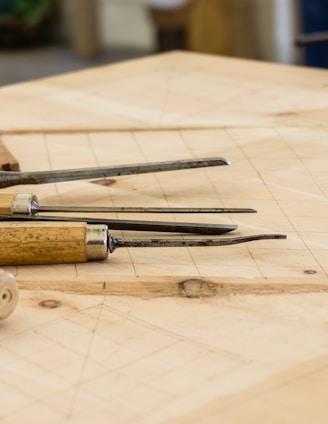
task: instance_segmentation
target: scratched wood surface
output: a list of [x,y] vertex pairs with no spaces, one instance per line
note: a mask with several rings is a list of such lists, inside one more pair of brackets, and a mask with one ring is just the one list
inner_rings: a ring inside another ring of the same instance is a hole
[[[89,423],[91,419],[101,423],[215,423],[220,421],[230,423],[289,423],[328,422],[325,402],[328,391],[328,345],[327,341],[328,305],[328,239],[327,96],[328,72],[181,53],[175,53],[1,89],[0,94],[12,107],[0,109],[2,140],[19,162],[22,170],[36,170],[95,166],[210,156],[224,156],[231,160],[231,166],[197,170],[112,178],[106,181],[88,181],[9,188],[4,191],[36,192],[41,204],[199,206],[254,207],[259,213],[244,215],[149,215],[150,219],[235,223],[240,226],[234,235],[279,232],[287,235],[287,240],[265,241],[223,248],[119,249],[104,262],[53,266],[7,267],[16,277],[21,289],[20,302],[14,314],[0,325],[0,352],[1,422]],[[14,119],[14,110],[22,110],[21,98],[25,98],[24,115],[18,123]],[[115,233],[119,236],[145,236],[133,232]],[[115,214],[121,218],[138,216]]]
[[0,125],[1,131],[37,131],[50,130],[59,132],[89,130],[156,129],[238,127],[254,127],[283,125],[292,126],[327,126],[327,71],[261,63],[260,69],[258,62],[186,53],[170,53],[89,70],[1,88]]

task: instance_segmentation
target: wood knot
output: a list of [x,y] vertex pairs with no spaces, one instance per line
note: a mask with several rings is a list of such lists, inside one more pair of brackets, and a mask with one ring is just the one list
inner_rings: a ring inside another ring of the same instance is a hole
[[102,178],[104,179],[99,179],[91,181],[91,183],[100,185],[105,186],[110,186],[116,183],[116,180],[112,178]]
[[53,308],[57,308],[61,306],[62,304],[61,302],[57,300],[49,299],[50,300],[46,300],[39,302],[39,306],[46,308],[52,309]]
[[198,279],[189,279],[183,281],[179,283],[179,288],[182,296],[189,298],[197,298],[212,297],[216,296],[217,292],[217,285],[209,281]]

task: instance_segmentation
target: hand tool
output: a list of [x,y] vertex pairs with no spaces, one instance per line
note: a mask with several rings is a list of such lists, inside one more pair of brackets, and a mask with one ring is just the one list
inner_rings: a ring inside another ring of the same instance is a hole
[[61,170],[40,171],[32,172],[16,172],[0,171],[0,188],[26,184],[39,184],[96,178],[104,178],[108,177],[149,173],[197,168],[217,166],[230,165],[230,163],[226,158],[218,157],[214,158],[193,159],[159,162],[125,165],[89,168]]
[[[41,217],[36,215],[42,208],[38,204],[37,198],[32,194],[16,194],[2,193],[0,200],[0,213],[9,215],[8,219],[3,216],[0,219],[23,220],[34,215],[34,220],[63,221],[73,221],[108,224],[113,229],[147,231],[178,232],[182,232],[204,234],[221,234],[237,229],[236,225],[203,224],[171,222],[101,219],[77,217]],[[111,176],[186,169],[214,166],[229,165],[229,161],[223,158],[204,158],[206,159],[186,160],[117,166],[111,167],[35,172],[0,172],[0,187],[4,187],[17,184],[37,184],[41,183],[99,177]],[[81,212],[83,208],[71,207],[69,211],[76,211]],[[51,210],[58,212],[59,208],[44,207],[48,212]],[[87,212],[95,212],[95,208],[86,208]],[[174,212],[169,208],[165,208],[162,212]],[[184,208],[180,212],[190,211],[191,209]],[[97,208],[97,212],[104,212],[104,209]],[[246,213],[254,210],[245,209]],[[213,208],[205,210],[213,212]],[[238,213],[245,210],[237,209]]]
[[195,223],[173,222],[157,221],[129,220],[113,219],[99,218],[77,217],[51,216],[46,216],[17,214],[15,215],[0,215],[0,221],[23,221],[30,222],[34,221],[59,222],[83,222],[89,224],[103,224],[108,225],[111,229],[141,231],[148,231],[188,233],[208,235],[220,235],[234,230],[238,228],[238,225],[228,224],[215,224]]
[[0,320],[7,318],[14,310],[17,304],[19,295],[18,287],[15,278],[12,274],[6,272],[0,268]]
[[20,171],[19,163],[11,153],[6,147],[0,138],[0,169],[4,171]]
[[194,207],[190,208],[180,207],[116,207],[68,206],[40,206],[36,195],[32,193],[0,193],[0,214],[7,215],[17,214],[36,215],[40,212],[63,212],[106,213],[120,212],[165,213],[256,213],[256,210],[248,208],[220,208],[212,207],[204,208]]
[[286,235],[276,234],[265,234],[231,238],[216,239],[119,239],[109,234],[107,225],[91,225],[84,223],[64,223],[48,222],[44,223],[30,222],[0,222],[0,265],[50,264],[87,262],[88,261],[105,260],[109,253],[120,247],[162,247],[225,246],[258,240],[275,239],[285,239]]

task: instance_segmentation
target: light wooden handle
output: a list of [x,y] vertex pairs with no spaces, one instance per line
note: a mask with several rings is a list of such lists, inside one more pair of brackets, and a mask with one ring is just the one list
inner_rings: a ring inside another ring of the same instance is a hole
[[1,193],[0,196],[0,214],[3,215],[12,215],[13,211],[14,199],[16,195],[15,193]]
[[17,192],[15,193],[0,193],[0,214],[3,215],[24,214],[29,215],[33,215],[37,212],[38,206],[38,200],[35,194],[31,193],[21,193]]
[[14,310],[16,306],[18,301],[19,293],[18,287],[15,279],[13,275],[4,271],[0,268],[0,320],[7,318]]
[[57,222],[0,222],[0,265],[17,265],[66,263],[85,262],[89,260],[100,260],[107,258],[107,227],[104,225],[89,225],[83,222],[69,222],[65,223]]

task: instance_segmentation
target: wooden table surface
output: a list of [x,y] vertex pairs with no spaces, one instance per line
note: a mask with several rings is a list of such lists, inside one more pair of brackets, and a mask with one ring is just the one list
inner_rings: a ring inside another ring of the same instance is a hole
[[[20,286],[20,300],[14,315],[0,323],[0,356],[1,378],[0,421],[7,424],[20,422],[83,423],[93,419],[100,423],[310,423],[326,423],[328,418],[325,402],[328,392],[328,166],[328,75],[327,71],[176,52],[6,87],[0,89],[0,122],[1,140],[15,157],[23,171],[111,165],[142,162],[217,156],[229,158],[231,166],[75,182],[7,188],[6,192],[22,191],[36,193],[41,204],[250,207],[257,209],[257,214],[188,215],[143,216],[138,218],[237,224],[239,228],[230,236],[269,233],[287,234],[287,240],[260,241],[238,246],[197,248],[119,249],[104,262],[53,266],[4,267],[15,275]],[[131,231],[115,234],[122,237],[144,236]]]

